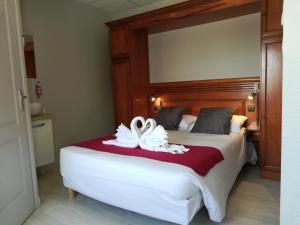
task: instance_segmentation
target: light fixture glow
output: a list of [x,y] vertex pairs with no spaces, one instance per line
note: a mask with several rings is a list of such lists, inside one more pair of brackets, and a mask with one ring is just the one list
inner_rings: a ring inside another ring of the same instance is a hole
[[162,102],[160,97],[155,97],[151,96],[151,101],[153,104],[153,109],[155,110],[159,110],[162,106]]
[[251,92],[248,96],[249,101],[250,100],[253,100],[254,98],[255,93],[253,92]]

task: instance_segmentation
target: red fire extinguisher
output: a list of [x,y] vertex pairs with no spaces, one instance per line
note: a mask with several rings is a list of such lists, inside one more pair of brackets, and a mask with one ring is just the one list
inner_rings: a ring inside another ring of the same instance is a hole
[[42,87],[40,81],[37,81],[35,88],[35,90],[37,97],[40,97],[41,96],[43,91],[42,92]]

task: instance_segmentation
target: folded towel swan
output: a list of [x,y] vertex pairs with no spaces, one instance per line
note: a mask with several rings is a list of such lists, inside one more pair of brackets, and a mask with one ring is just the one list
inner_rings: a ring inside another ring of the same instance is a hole
[[137,116],[139,117],[136,117],[132,120],[130,125],[130,129],[125,126],[125,125],[121,123],[117,129],[117,133],[115,134],[116,138],[116,139],[113,140],[103,141],[103,144],[112,145],[123,147],[131,148],[135,148],[139,146],[139,141],[142,133],[142,129],[139,129],[137,125],[138,122],[140,121],[144,126],[145,122],[145,121],[143,117],[141,116]]
[[139,146],[143,149],[153,151],[155,151],[155,148],[165,146],[168,144],[168,140],[167,133],[163,127],[159,125],[157,127],[156,125],[156,121],[153,119],[150,118],[146,120],[145,124],[145,128],[143,130],[143,126],[142,129],[143,133],[142,134],[139,141]]
[[[114,140],[103,141],[103,144],[113,145],[130,148],[135,148],[139,146],[141,149],[158,152],[168,152],[174,154],[182,154],[185,152],[190,151],[182,145],[168,144],[168,132],[160,125],[157,126],[155,119],[149,118],[145,121],[143,117],[139,116],[134,118],[131,122],[130,126],[131,130],[122,124],[118,127],[117,132],[114,136],[118,137]],[[137,123],[142,122],[142,127],[138,129]]]

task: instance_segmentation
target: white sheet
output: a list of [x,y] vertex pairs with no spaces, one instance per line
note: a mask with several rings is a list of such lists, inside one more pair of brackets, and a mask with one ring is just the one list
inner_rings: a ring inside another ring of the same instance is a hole
[[109,180],[95,177],[96,176],[87,176],[80,174],[73,174],[70,176],[63,176],[64,187],[65,186],[92,198],[111,205],[132,211],[148,216],[183,225],[188,225],[194,216],[203,205],[202,194],[198,192],[188,199],[177,200],[156,190],[122,182]]
[[245,141],[244,134],[219,135],[199,134],[194,134],[175,131],[177,132],[169,132],[169,141],[173,143],[182,144],[216,147],[221,151],[225,159],[214,167],[210,171],[205,177],[200,176],[191,169],[181,165],[137,157],[131,157],[89,150],[78,147],[68,147],[61,149],[61,173],[63,177],[70,177],[70,174],[80,174],[83,176],[92,177],[135,185],[157,191],[176,200],[187,200],[201,190],[205,206],[208,210],[209,214],[211,220],[221,222],[225,215],[227,196],[245,160]]

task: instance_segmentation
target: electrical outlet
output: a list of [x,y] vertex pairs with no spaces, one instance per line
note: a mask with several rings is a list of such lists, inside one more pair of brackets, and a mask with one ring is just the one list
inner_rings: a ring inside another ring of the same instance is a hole
[[250,112],[255,112],[255,105],[247,105],[247,111]]

